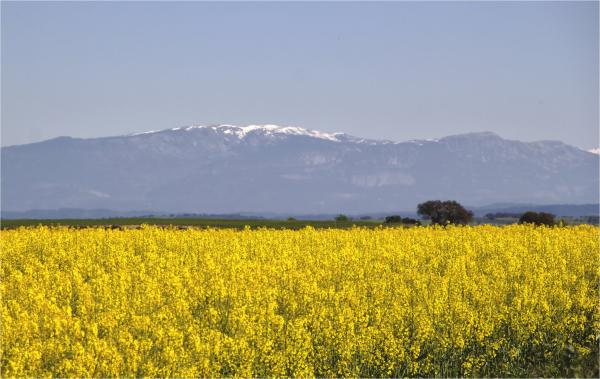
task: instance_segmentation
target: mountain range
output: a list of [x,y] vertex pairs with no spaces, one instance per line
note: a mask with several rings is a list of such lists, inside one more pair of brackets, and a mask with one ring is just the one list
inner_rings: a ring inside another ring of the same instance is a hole
[[364,139],[341,133],[325,133],[296,127],[215,125],[185,127],[120,136],[85,139],[62,137],[31,144],[1,147],[1,201],[3,211],[21,211],[58,208],[105,209],[124,212],[145,209],[184,213],[276,212],[297,214],[383,212],[397,210],[414,210],[418,203],[432,199],[453,199],[469,205],[480,206],[493,203],[572,204],[598,203],[600,155],[555,141],[524,142],[504,139],[490,132],[455,135],[433,140],[413,140],[404,142]]

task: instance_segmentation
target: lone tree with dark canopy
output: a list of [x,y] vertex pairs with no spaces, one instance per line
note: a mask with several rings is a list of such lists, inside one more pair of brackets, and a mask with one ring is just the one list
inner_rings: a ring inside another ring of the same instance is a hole
[[343,214],[339,214],[341,215],[336,216],[335,219],[336,222],[347,222],[351,221],[350,217],[347,216]]
[[434,200],[419,204],[417,208],[417,213],[423,217],[430,219],[432,224],[444,225],[449,224],[467,224],[473,219],[473,213],[462,206],[462,205],[455,201],[446,201]]
[[539,212],[528,211],[523,214],[520,218],[518,222],[522,224],[527,223],[531,223],[538,226],[542,225],[551,226],[556,224],[554,215],[550,213],[543,212]]
[[389,216],[385,217],[385,223],[388,224],[398,223],[402,223],[403,219],[398,215],[391,215],[393,216]]

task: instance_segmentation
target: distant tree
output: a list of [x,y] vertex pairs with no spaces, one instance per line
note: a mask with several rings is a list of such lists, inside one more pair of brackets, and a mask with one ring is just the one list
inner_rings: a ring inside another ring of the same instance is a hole
[[553,214],[544,212],[539,212],[527,211],[520,217],[519,222],[520,224],[529,223],[537,225],[542,225],[551,226],[555,225],[555,217]]
[[361,215],[360,220],[370,220],[373,218],[370,216],[362,216]]
[[341,214],[337,216],[336,215],[335,220],[337,222],[347,222],[351,220],[348,216]]
[[417,213],[423,217],[431,220],[431,224],[437,224],[441,225],[450,224],[467,224],[473,219],[473,213],[462,206],[462,205],[455,201],[442,201],[436,200],[434,201],[429,201],[419,204],[417,208]]
[[297,221],[297,219],[293,217],[288,217],[287,220],[288,221],[290,222]]
[[487,213],[485,216],[486,219],[490,220],[494,220],[496,217],[494,213]]
[[391,215],[393,216],[389,216],[385,217],[385,219],[384,223],[388,224],[395,223],[402,223],[403,220],[402,220],[401,216],[397,215]]
[[411,218],[403,218],[402,221],[403,224],[410,225],[421,225],[421,222],[418,220]]

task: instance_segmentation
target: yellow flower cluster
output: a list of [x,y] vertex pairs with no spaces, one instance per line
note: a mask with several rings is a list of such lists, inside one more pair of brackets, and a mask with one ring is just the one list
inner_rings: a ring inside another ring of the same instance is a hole
[[597,368],[599,321],[599,228],[588,226],[553,228],[514,225],[508,226],[386,228],[338,230],[228,230],[224,229],[180,230],[145,227],[139,230],[70,229],[40,227],[3,231],[1,241],[1,367],[3,377],[257,377],[276,376],[317,377],[484,376],[553,376],[592,375]]

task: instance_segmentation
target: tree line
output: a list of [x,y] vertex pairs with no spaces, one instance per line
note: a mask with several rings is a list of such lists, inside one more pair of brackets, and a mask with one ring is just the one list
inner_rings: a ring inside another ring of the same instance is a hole
[[[468,210],[458,202],[453,200],[444,201],[438,200],[431,200],[417,205],[417,214],[422,218],[430,221],[431,225],[445,225],[452,224],[465,225],[471,222],[474,216],[472,211]],[[519,223],[528,223],[536,225],[544,225],[549,226],[556,225],[555,216],[552,214],[544,212],[535,212],[529,211],[520,215],[519,219]],[[421,221],[410,218],[403,218],[398,215],[386,216],[384,224],[394,224],[421,225]],[[345,215],[339,215],[334,219],[339,222],[346,222],[352,219]]]

